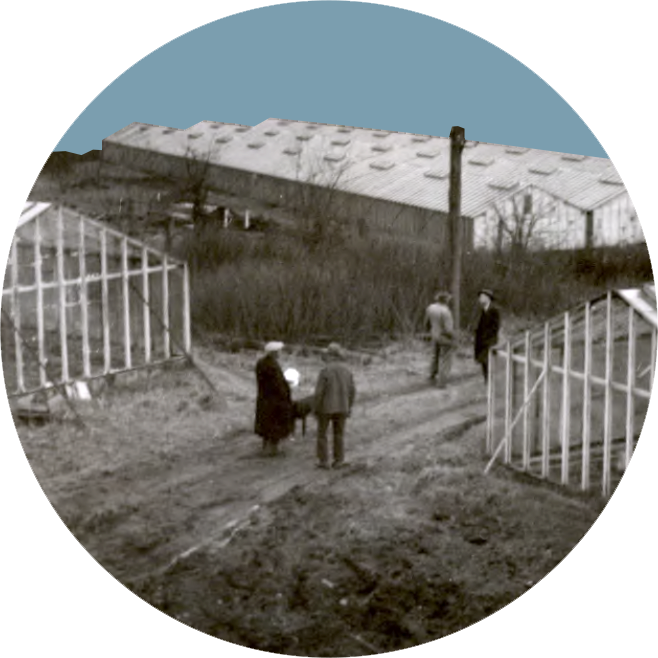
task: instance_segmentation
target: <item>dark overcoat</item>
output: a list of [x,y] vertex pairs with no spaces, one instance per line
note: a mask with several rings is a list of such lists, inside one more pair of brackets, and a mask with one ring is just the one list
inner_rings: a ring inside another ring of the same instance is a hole
[[500,326],[500,310],[492,303],[486,311],[482,310],[476,330],[474,351],[475,360],[482,364],[487,362],[489,349],[497,343]]
[[255,425],[255,433],[268,440],[277,441],[285,438],[291,434],[294,428],[293,409],[290,387],[284,376],[281,368],[275,357],[267,354],[256,363],[257,393]]

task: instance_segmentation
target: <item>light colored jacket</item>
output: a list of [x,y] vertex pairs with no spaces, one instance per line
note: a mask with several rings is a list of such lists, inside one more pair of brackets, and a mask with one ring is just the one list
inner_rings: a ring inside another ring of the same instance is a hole
[[350,415],[356,392],[353,375],[342,363],[330,363],[321,370],[318,376],[315,392],[315,413],[319,415],[342,414]]
[[446,305],[436,302],[427,307],[426,314],[426,321],[430,324],[432,340],[439,343],[449,343],[453,340],[454,330],[454,325],[452,313]]

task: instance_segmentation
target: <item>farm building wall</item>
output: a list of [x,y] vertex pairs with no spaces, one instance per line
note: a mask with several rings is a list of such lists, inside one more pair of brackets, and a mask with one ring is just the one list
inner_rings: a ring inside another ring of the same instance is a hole
[[[339,218],[353,223],[358,230],[362,230],[365,224],[371,231],[435,240],[447,244],[448,232],[447,215],[441,212],[363,196],[330,188],[325,188],[302,181],[286,180],[253,172],[229,168],[216,164],[210,164],[205,172],[205,178],[209,187],[216,191],[290,210],[299,214],[306,209],[322,209],[324,214],[333,214]],[[127,146],[107,141],[103,145],[103,158],[110,162],[130,168],[172,178],[184,179],[203,170],[206,164],[179,156]],[[464,217],[465,237],[467,248],[472,244],[472,221]]]
[[593,237],[595,247],[605,246],[635,244],[644,242],[645,238],[633,204],[628,193],[622,193],[600,207],[594,210],[593,215],[594,228]]

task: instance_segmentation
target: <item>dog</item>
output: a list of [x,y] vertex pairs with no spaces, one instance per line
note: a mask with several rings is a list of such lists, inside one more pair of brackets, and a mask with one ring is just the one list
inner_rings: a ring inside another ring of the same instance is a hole
[[296,425],[296,420],[301,420],[302,424],[302,436],[306,436],[306,419],[310,414],[314,413],[315,401],[315,395],[311,395],[295,401],[293,401],[293,419]]

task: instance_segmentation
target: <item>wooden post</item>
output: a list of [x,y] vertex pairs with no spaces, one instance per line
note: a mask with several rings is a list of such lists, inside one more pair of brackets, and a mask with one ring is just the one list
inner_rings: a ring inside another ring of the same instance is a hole
[[512,410],[513,404],[513,361],[512,344],[508,342],[506,348],[507,357],[505,375],[506,379],[505,384],[505,434],[508,438],[507,440],[504,459],[506,464],[511,462],[512,450],[513,443],[511,433]]
[[592,346],[591,309],[590,301],[585,304],[584,349],[583,395],[582,438],[582,468],[581,487],[583,491],[589,490],[590,484],[590,454],[591,432],[591,392]]
[[570,390],[571,380],[570,376],[571,366],[571,321],[570,314],[566,311],[564,319],[564,333],[563,376],[561,432],[562,456],[562,467],[561,478],[562,484],[566,485],[569,481],[570,461],[570,436],[571,402]]
[[162,312],[163,332],[164,358],[167,359],[171,357],[170,336],[169,300],[169,283],[168,279],[169,269],[167,253],[163,254],[162,271]]
[[183,330],[184,334],[183,338],[184,348],[188,354],[191,350],[191,328],[190,305],[189,267],[186,262],[183,266]]
[[24,367],[22,347],[21,324],[21,315],[19,285],[19,261],[18,250],[19,238],[15,235],[11,249],[11,270],[13,319],[17,384],[17,388],[19,392],[25,391],[24,376]]
[[67,291],[65,278],[64,257],[63,222],[62,209],[60,205],[57,218],[57,250],[56,254],[57,260],[58,285],[59,299],[59,316],[60,336],[62,379],[65,383],[69,381],[68,354],[68,339],[66,310],[66,299]]
[[651,394],[649,398],[649,464],[647,467],[647,491],[649,499],[649,507],[652,517],[655,513],[656,509],[656,403],[656,360],[658,357],[658,339],[656,335],[656,329],[651,329],[651,358],[649,390]]
[[80,304],[82,342],[83,370],[84,377],[90,377],[91,373],[89,331],[88,304],[88,296],[86,266],[85,222],[84,218],[80,216],[79,223],[79,262],[80,284]]
[[110,320],[109,293],[108,282],[107,259],[107,233],[105,229],[101,229],[100,237],[101,247],[101,277],[103,340],[104,366],[104,373],[108,374],[111,369]]
[[451,146],[450,165],[449,208],[449,220],[452,260],[452,271],[451,290],[453,302],[454,326],[455,334],[458,335],[460,328],[460,321],[461,305],[460,301],[461,283],[461,271],[463,244],[463,231],[461,215],[461,156],[465,141],[465,130],[458,126],[453,126],[450,133]]
[[124,333],[124,346],[125,368],[129,370],[132,366],[131,324],[130,323],[130,294],[128,276],[128,256],[127,241],[125,237],[122,241],[121,265],[122,269],[122,285],[123,307]]
[[142,294],[144,298],[143,309],[144,343],[145,363],[149,364],[151,361],[151,340],[150,317],[150,295],[148,251],[144,246],[142,253]]
[[39,379],[41,387],[45,387],[47,382],[45,343],[44,318],[43,279],[43,260],[41,250],[42,241],[41,236],[40,219],[37,215],[34,220],[35,232],[34,254],[35,268],[35,279],[37,306],[36,310],[37,316],[37,335],[39,367]]
[[488,352],[488,357],[487,402],[488,411],[487,416],[486,441],[486,450],[489,455],[493,450],[493,436],[495,424],[495,391],[494,380],[495,376],[494,367],[494,360],[491,351]]
[[545,323],[544,342],[544,364],[545,378],[543,384],[542,434],[542,478],[549,478],[550,460],[550,419],[551,411],[550,406],[551,398],[550,394],[551,354],[551,330],[549,322]]
[[629,306],[628,311],[629,315],[628,322],[628,345],[627,368],[627,383],[628,389],[627,393],[626,424],[625,467],[627,467],[633,454],[635,435],[634,423],[635,419],[635,400],[633,392],[635,384],[636,352],[635,321],[635,312],[633,307]]
[[523,455],[522,460],[523,470],[526,471],[529,469],[530,461],[530,439],[529,435],[530,427],[529,419],[530,409],[530,402],[528,401],[530,390],[531,358],[531,354],[532,348],[530,331],[525,331],[525,351],[524,374],[524,399],[527,403],[524,409],[523,416]]
[[245,212],[244,221],[244,229],[247,230],[250,228],[250,210],[246,208]]
[[612,307],[612,294],[608,292],[606,300],[606,340],[605,373],[604,409],[603,454],[602,492],[605,497],[610,495],[611,452],[612,430],[612,419],[613,405],[611,381],[612,383],[613,349],[614,345],[613,338]]

